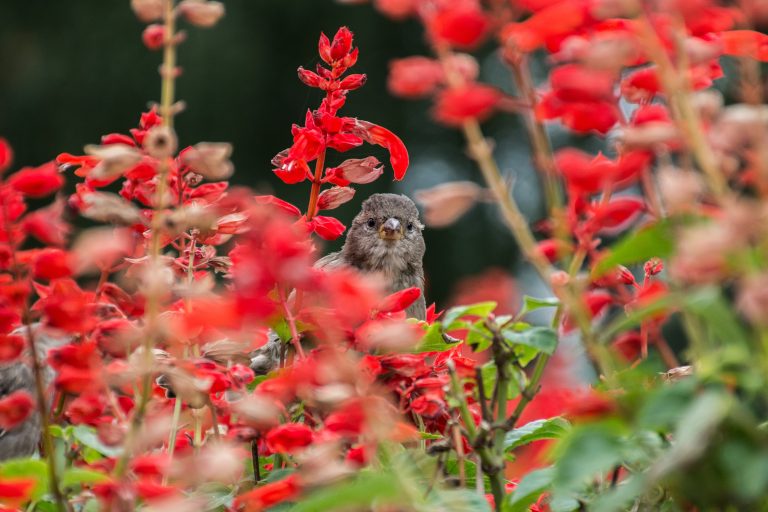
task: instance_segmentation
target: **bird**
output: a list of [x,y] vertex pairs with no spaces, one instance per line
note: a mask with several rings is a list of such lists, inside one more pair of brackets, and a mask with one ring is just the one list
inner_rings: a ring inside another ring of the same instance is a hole
[[[37,451],[41,433],[41,421],[38,412],[34,410],[27,419],[12,429],[0,429],[0,461],[30,456]],[[30,396],[36,397],[36,391],[34,373],[28,360],[20,360],[0,365],[0,399],[17,391],[26,391]],[[44,362],[50,350],[71,341],[71,336],[48,330],[39,323],[34,323],[29,327],[36,340],[37,356],[39,361]],[[55,376],[55,372],[50,366],[43,363],[41,368],[43,383],[47,388]],[[13,331],[13,335],[27,335],[27,327],[21,327]],[[52,395],[49,391],[47,399],[49,407]],[[28,353],[26,359],[32,355]]]
[[[345,241],[340,251],[331,253],[317,260],[315,268],[326,270],[352,268],[364,274],[378,275],[383,278],[390,294],[416,286],[421,292],[419,297],[406,311],[406,316],[420,320],[426,320],[426,304],[424,296],[424,280],[423,259],[426,249],[423,234],[424,225],[420,221],[418,208],[411,199],[401,194],[380,193],[372,195],[362,203],[361,210],[353,219]],[[281,345],[279,337],[274,333],[270,333],[268,342],[251,354],[251,367],[256,374],[266,374],[277,365]]]

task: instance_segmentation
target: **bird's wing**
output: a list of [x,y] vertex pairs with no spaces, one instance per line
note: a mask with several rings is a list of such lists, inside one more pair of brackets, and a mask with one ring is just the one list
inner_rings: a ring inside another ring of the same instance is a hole
[[334,269],[339,268],[345,266],[345,264],[341,252],[335,252],[327,255],[317,260],[314,265],[314,268],[321,269]]

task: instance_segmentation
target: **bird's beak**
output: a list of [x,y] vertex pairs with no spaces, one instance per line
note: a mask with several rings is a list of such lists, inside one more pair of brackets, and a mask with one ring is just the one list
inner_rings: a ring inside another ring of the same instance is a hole
[[380,238],[384,240],[400,240],[403,236],[403,231],[401,223],[397,219],[393,218],[389,218],[383,223],[379,229],[378,233]]

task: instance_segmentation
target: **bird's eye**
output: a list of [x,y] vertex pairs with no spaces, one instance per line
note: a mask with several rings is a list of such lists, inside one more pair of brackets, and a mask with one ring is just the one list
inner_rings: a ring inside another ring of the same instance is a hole
[[407,229],[409,232],[413,231],[414,227],[414,224],[411,222],[410,221],[407,225]]
[[373,218],[369,218],[371,219],[368,219],[367,223],[366,223],[369,228],[374,228],[376,224],[375,220]]

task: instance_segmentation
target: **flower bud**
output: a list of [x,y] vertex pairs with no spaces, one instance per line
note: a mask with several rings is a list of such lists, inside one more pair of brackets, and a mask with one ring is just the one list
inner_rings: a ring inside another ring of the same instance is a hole
[[177,138],[173,129],[166,126],[159,125],[152,128],[147,132],[142,142],[145,150],[149,155],[157,159],[161,159],[169,157],[175,153],[177,149]]
[[83,205],[80,211],[81,215],[92,220],[103,222],[107,222],[122,225],[128,225],[143,224],[143,219],[139,210],[137,207],[115,194],[103,192],[89,192],[81,196],[81,200]]
[[426,224],[433,227],[444,227],[453,223],[466,212],[481,198],[483,191],[477,184],[467,181],[440,184],[430,189],[416,191],[415,196],[417,201],[424,206],[425,210],[424,216]]
[[224,3],[216,1],[190,0],[183,0],[178,6],[179,11],[185,18],[188,22],[199,27],[208,28],[214,26],[225,13]]
[[306,85],[311,87],[320,88],[323,80],[319,75],[300,66],[297,71],[299,79]]
[[151,22],[162,18],[164,10],[164,0],[131,0],[131,7],[137,17],[143,22]]
[[355,190],[349,187],[341,187],[337,186],[325,190],[319,195],[318,202],[318,208],[321,210],[329,210],[334,209],[352,199],[355,194]]
[[343,26],[337,31],[331,44],[330,53],[331,59],[334,61],[340,60],[349,54],[352,46],[353,34],[347,27]]
[[362,87],[365,83],[368,77],[364,74],[351,74],[342,80],[339,85],[340,88],[346,90],[353,90]]
[[217,143],[201,142],[186,150],[182,154],[182,161],[191,168],[192,171],[212,181],[224,180],[230,177],[234,171],[234,167],[229,158],[232,152],[232,146],[228,143]]
[[349,183],[366,184],[373,182],[383,173],[383,168],[375,157],[368,157],[361,159],[348,159],[341,163],[339,167],[328,169],[326,177],[329,182],[345,186]]
[[117,178],[140,162],[142,158],[140,151],[135,147],[124,144],[111,144],[107,145],[88,145],[84,148],[86,153],[100,160],[100,162],[90,171],[89,176],[96,179],[107,180]]
[[151,24],[146,27],[142,34],[142,41],[147,48],[151,50],[157,50],[163,47],[165,42],[165,30],[164,26],[157,24]]

